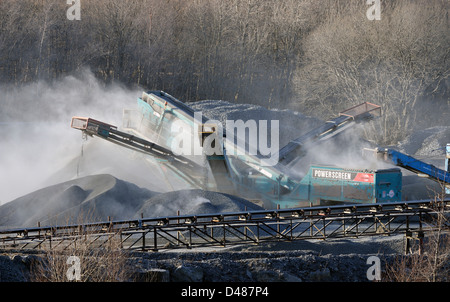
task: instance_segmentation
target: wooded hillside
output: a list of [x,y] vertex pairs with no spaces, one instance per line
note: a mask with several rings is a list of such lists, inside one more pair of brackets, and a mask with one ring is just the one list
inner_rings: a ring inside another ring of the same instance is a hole
[[371,131],[371,138],[382,144],[397,142],[414,127],[448,125],[450,118],[449,82],[450,64],[449,2],[445,0],[381,0],[381,20],[368,20],[366,13],[370,6],[362,0],[81,0],[80,20],[68,20],[66,13],[70,6],[66,0],[0,0],[0,83],[19,86],[38,80],[52,81],[88,68],[107,85],[114,82],[140,86],[147,90],[155,89],[164,90],[182,100],[220,99],[232,102],[257,104],[270,108],[289,108],[319,117],[325,118],[346,107],[367,101],[383,105],[383,117]]

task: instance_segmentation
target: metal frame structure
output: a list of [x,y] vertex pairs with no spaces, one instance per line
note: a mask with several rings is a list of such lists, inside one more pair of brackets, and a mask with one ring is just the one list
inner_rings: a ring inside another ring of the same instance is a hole
[[[80,240],[93,247],[102,247],[113,239],[120,244],[120,248],[129,250],[158,251],[179,248],[190,248],[210,246],[227,246],[241,244],[256,244],[269,241],[290,241],[310,239],[352,238],[365,236],[388,235],[403,233],[410,239],[414,233],[420,239],[425,232],[434,230],[438,227],[450,230],[450,222],[448,218],[450,211],[450,200],[443,201],[422,201],[376,204],[364,204],[254,211],[148,218],[133,220],[111,221],[71,225],[13,229],[0,231],[0,249],[39,249],[44,247],[52,249],[66,249]],[[444,215],[444,223],[439,226],[433,225],[434,218],[440,214]]]

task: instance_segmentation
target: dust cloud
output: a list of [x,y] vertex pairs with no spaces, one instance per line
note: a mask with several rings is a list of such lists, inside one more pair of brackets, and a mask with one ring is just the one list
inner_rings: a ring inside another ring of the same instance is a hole
[[[142,94],[142,89],[132,89],[126,88],[119,84],[102,85],[89,70],[84,70],[78,74],[66,77],[53,83],[49,83],[41,81],[26,85],[19,88],[11,85],[0,85],[0,205],[35,190],[93,172],[113,172],[113,163],[118,163],[117,156],[129,156],[120,153],[119,148],[105,148],[103,144],[92,139],[84,142],[80,131],[71,128],[70,123],[72,116],[81,116],[90,117],[104,121],[120,127],[122,122],[122,113],[124,108],[133,108],[136,99]],[[93,162],[90,166],[80,170],[83,163],[82,152],[86,155],[97,156],[97,162]],[[117,171],[123,171],[121,176],[129,170],[122,165]],[[89,149],[96,150],[97,154],[93,153],[89,153]]]

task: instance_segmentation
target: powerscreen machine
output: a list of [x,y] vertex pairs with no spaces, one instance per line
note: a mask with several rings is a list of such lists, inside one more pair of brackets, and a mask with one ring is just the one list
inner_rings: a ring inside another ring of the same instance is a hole
[[[237,155],[231,151],[239,146],[226,139],[226,131],[220,131],[218,127],[209,124],[207,117],[196,120],[194,110],[182,102],[162,91],[145,91],[138,101],[138,110],[124,110],[123,131],[119,131],[115,126],[89,118],[73,117],[71,126],[91,136],[95,136],[150,155],[149,158],[162,168],[160,170],[189,183],[192,187],[233,194],[251,200],[261,201],[265,208],[290,208],[302,206],[346,203],[380,203],[400,201],[402,196],[402,175],[399,168],[375,170],[353,170],[339,167],[315,165],[310,167],[307,173],[301,179],[290,173],[294,164],[305,155],[303,151],[313,144],[332,137],[358,123],[367,122],[382,115],[380,106],[366,102],[343,111],[320,126],[291,141],[277,152],[279,160],[274,166],[263,165],[264,159],[258,155],[248,154]],[[170,130],[174,122],[182,122],[188,127],[197,127],[195,132],[200,145],[212,135],[224,139],[218,154],[204,154],[200,157],[175,154],[170,150],[173,134]],[[447,146],[446,170],[449,168],[450,146]]]

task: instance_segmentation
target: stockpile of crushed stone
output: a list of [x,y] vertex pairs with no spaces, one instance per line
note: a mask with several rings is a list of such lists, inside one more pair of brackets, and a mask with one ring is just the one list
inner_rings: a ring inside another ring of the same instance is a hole
[[35,227],[39,221],[42,226],[49,225],[79,223],[90,221],[107,221],[109,215],[112,218],[132,217],[146,199],[151,198],[155,193],[146,189],[140,188],[133,184],[116,178],[110,175],[93,175],[54,185],[38,190],[0,206],[0,227]]
[[39,221],[41,226],[54,225],[60,225],[111,220],[137,219],[142,216],[149,217],[175,216],[178,212],[182,215],[241,211],[246,209],[260,210],[261,208],[246,200],[233,196],[225,194],[200,190],[183,190],[164,193],[158,193],[139,187],[132,183],[118,179],[110,175],[92,175],[44,188],[31,193],[0,206],[0,228],[27,227],[36,227]]
[[430,158],[441,157],[442,159],[440,163],[439,162],[436,164],[442,166],[444,162],[445,150],[446,144],[450,144],[450,126],[437,126],[416,131],[410,135],[404,140],[399,143],[398,146],[399,150],[408,154],[419,157]]
[[249,201],[232,195],[196,189],[192,190],[180,190],[156,195],[145,202],[138,212],[139,213],[143,213],[144,217],[151,217],[174,216],[178,214],[183,215],[205,214],[212,213],[223,213],[238,212],[248,210],[262,210],[262,208]]

